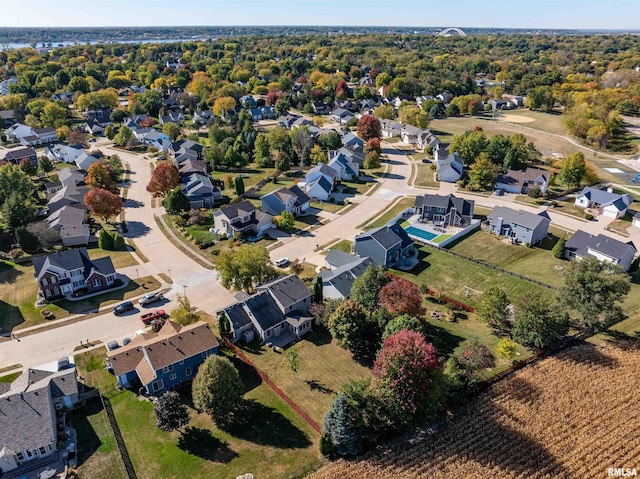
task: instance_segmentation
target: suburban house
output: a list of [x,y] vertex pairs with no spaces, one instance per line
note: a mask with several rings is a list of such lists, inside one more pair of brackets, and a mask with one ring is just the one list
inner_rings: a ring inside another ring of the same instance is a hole
[[337,151],[335,155],[330,159],[327,166],[335,170],[338,178],[342,180],[352,181],[359,177],[359,164],[351,161],[352,155]]
[[497,206],[490,213],[487,220],[489,231],[498,235],[507,237],[516,242],[529,245],[534,245],[546,238],[550,221],[546,214],[542,213],[538,215],[521,210],[516,210],[501,206]]
[[509,170],[503,174],[498,175],[496,182],[495,189],[517,194],[527,194],[533,187],[538,186],[542,194],[546,193],[550,176],[548,171],[536,168],[527,167],[525,171]]
[[304,188],[306,193],[309,197],[318,199],[324,201],[328,201],[331,194],[334,190],[338,176],[337,171],[334,169],[321,162],[314,167],[310,169],[306,175]]
[[160,396],[165,392],[179,387],[193,380],[201,364],[210,356],[218,354],[219,343],[208,323],[201,321],[186,326],[182,326],[172,321],[167,321],[158,333],[142,333],[128,344],[107,354],[109,365],[121,386],[148,395]]
[[[446,143],[442,143],[438,141],[433,148],[433,155],[436,162],[443,160],[450,156],[449,149],[450,145]],[[461,162],[462,164],[462,159]]]
[[51,100],[54,101],[60,101],[68,104],[72,102],[74,93],[69,91],[65,91],[65,92],[56,93],[51,96]]
[[630,243],[625,243],[601,234],[595,236],[581,230],[577,230],[569,240],[565,244],[564,254],[567,259],[576,259],[580,260],[586,257],[592,257],[597,259],[602,262],[607,262],[619,266],[624,272],[628,271],[637,252],[636,248]]
[[226,233],[228,237],[232,237],[238,234],[245,234],[262,236],[266,230],[273,228],[273,216],[259,210],[247,199],[242,202],[224,207],[214,213],[214,227],[218,230]]
[[342,147],[337,150],[329,150],[327,154],[329,163],[336,157],[340,155],[344,156],[348,162],[355,164],[359,169],[363,167],[365,158],[365,154],[361,150],[355,149],[351,149],[347,147]]
[[99,161],[99,159],[91,155],[84,151],[82,151],[80,155],[75,159],[75,163],[77,167],[81,169],[86,170],[93,164]]
[[37,165],[37,154],[35,150],[30,147],[25,148],[20,148],[9,150],[4,157],[3,161],[17,165],[19,165],[24,159],[28,159],[33,165]]
[[282,277],[256,288],[256,294],[249,296],[244,296],[242,300],[235,304],[224,309],[224,313],[228,318],[231,328],[234,341],[252,342],[256,337],[261,341],[274,344],[280,347],[284,347],[300,338],[311,331],[313,319],[308,313],[311,302],[311,292],[297,276],[290,275]]
[[500,99],[493,99],[489,101],[489,103],[494,111],[497,110],[509,109],[511,108],[511,104],[508,100]]
[[303,126],[309,126],[307,127],[315,126],[313,122],[313,121],[310,120],[304,117],[300,117],[293,121],[291,125],[291,129],[293,130]]
[[28,368],[11,383],[0,383],[0,475],[11,472],[15,474],[20,472],[19,467],[24,466],[24,477],[28,476],[30,461],[51,456],[58,450],[58,423],[56,411],[64,408],[71,409],[79,403],[79,387],[75,369],[62,366],[54,371]]
[[169,136],[152,128],[140,128],[131,130],[137,141],[151,147],[155,148],[159,151],[166,152],[171,144]]
[[88,120],[84,127],[86,133],[94,136],[103,135],[105,128],[112,124],[109,122],[102,123],[95,120]]
[[9,125],[15,123],[15,111],[13,110],[0,110],[0,127],[4,129],[4,125]]
[[325,265],[327,269],[322,269],[319,273],[323,287],[323,297],[326,299],[348,299],[351,289],[355,280],[363,274],[368,266],[375,264],[369,257],[361,257],[346,253],[339,250],[330,250],[325,259]]
[[58,162],[75,163],[75,161],[83,152],[82,145],[74,145],[72,146],[60,144],[56,144],[54,145],[50,145],[45,148],[44,155],[53,162]]
[[132,130],[138,129],[142,123],[144,121],[148,119],[150,117],[146,114],[140,114],[133,117],[128,117],[123,119],[124,126],[128,127]]
[[317,101],[312,103],[312,108],[315,114],[320,115],[327,115],[331,113],[331,106],[323,102],[322,102]]
[[297,115],[292,114],[288,114],[286,115],[280,116],[278,119],[278,124],[284,128],[287,129],[291,129],[293,125],[294,122],[299,118],[301,118]]
[[632,222],[632,226],[640,228],[640,212],[636,212],[633,217]]
[[354,250],[355,254],[361,257],[369,257],[374,263],[390,267],[396,265],[405,258],[413,256],[415,252],[413,241],[399,224],[395,224],[391,226],[386,226],[369,230],[357,235],[355,239]]
[[214,116],[213,112],[210,110],[199,110],[194,113],[193,118],[193,123],[196,125],[205,126],[209,124],[213,120]]
[[59,236],[63,246],[71,246],[88,245],[90,236],[90,228],[87,222],[87,208],[80,204],[65,204],[51,212],[44,222],[47,226],[57,232]]
[[471,220],[473,219],[474,201],[456,197],[451,194],[444,196],[429,194],[416,197],[415,206],[415,213],[421,222],[433,222],[441,225],[448,226],[465,227],[471,224]]
[[407,124],[402,126],[401,134],[401,138],[403,142],[411,145],[418,145],[418,139],[424,132],[423,130],[412,125]]
[[11,84],[16,84],[17,82],[17,78],[15,77],[10,77],[10,78],[1,82],[0,83],[0,96],[10,95],[10,90],[9,88]]
[[222,200],[222,194],[219,188],[213,185],[209,176],[198,173],[194,173],[183,178],[184,186],[183,191],[189,200],[190,206],[193,209],[213,207],[216,200]]
[[420,150],[424,150],[424,149],[429,147],[435,150],[441,141],[432,133],[428,130],[424,130],[417,136],[417,146]]
[[351,120],[355,118],[353,113],[343,108],[335,108],[331,113],[331,117],[333,120],[341,125],[345,125],[347,123]]
[[39,289],[45,299],[56,298],[72,294],[81,289],[86,289],[88,293],[92,293],[111,288],[115,284],[117,275],[110,257],[106,257],[90,260],[86,247],[53,253],[33,258],[33,264]]
[[604,216],[617,219],[623,217],[633,201],[633,197],[629,194],[620,194],[614,193],[612,189],[603,190],[591,187],[585,187],[581,192],[576,195],[575,205],[584,208],[590,208],[598,210]]
[[168,149],[169,154],[172,156],[176,164],[179,164],[188,159],[201,160],[203,159],[203,155],[204,145],[189,139],[185,139],[171,143]]
[[207,175],[207,166],[204,161],[192,159],[187,159],[178,165],[179,174],[182,177],[190,175],[196,173],[203,175]]
[[348,133],[343,134],[341,138],[341,142],[345,148],[362,152],[364,149],[365,143],[362,139],[350,132],[346,132]]
[[17,123],[5,130],[5,134],[8,138],[17,140],[24,146],[38,146],[57,141],[58,137],[55,129],[50,127],[38,129],[35,129],[23,124]]
[[310,197],[297,186],[293,186],[289,188],[284,187],[261,197],[261,209],[265,212],[275,216],[280,214],[284,211],[297,215],[306,211],[310,205]]
[[249,109],[257,107],[257,103],[255,98],[250,95],[246,95],[239,98],[239,104],[245,108]]
[[166,114],[159,117],[159,121],[160,125],[164,125],[170,123],[180,125],[185,119],[184,114],[180,111],[167,111]]
[[379,119],[381,126],[381,132],[383,138],[389,138],[398,137],[402,134],[403,124],[392,120],[384,119]]
[[257,121],[269,119],[274,119],[278,116],[273,106],[264,106],[262,107],[258,107],[249,109],[253,121]]
[[436,161],[436,169],[438,176],[438,180],[442,182],[454,183],[458,181],[462,178],[464,167],[463,161],[457,152],[455,152],[442,159],[438,158]]
[[106,107],[104,108],[100,108],[86,111],[85,116],[88,122],[96,122],[102,124],[109,124],[111,120],[110,118],[112,111],[110,108]]

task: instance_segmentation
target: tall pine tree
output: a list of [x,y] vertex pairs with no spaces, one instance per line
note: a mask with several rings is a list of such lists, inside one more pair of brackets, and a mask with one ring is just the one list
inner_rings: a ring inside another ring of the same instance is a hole
[[324,418],[323,427],[323,434],[330,439],[338,454],[343,455],[350,455],[357,454],[360,450],[360,442],[357,433],[352,424],[352,419],[349,413],[347,399],[344,393],[341,393],[334,401]]

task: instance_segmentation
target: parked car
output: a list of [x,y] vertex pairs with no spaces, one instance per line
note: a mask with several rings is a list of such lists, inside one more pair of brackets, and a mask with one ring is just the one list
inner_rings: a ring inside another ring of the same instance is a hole
[[139,301],[140,306],[146,306],[153,303],[161,300],[164,299],[163,293],[161,292],[153,292],[145,294]]
[[284,257],[280,258],[275,261],[275,265],[279,267],[284,267],[288,265],[290,261],[289,260],[287,257]]
[[119,315],[124,313],[133,309],[134,307],[133,303],[130,301],[126,301],[122,303],[121,303],[115,307],[113,311],[115,315]]
[[117,340],[114,340],[107,343],[108,350],[112,351],[113,350],[118,349],[120,346]]
[[131,341],[131,339],[127,337],[123,339],[122,344],[124,346],[128,345]]
[[146,325],[157,319],[162,319],[166,317],[166,314],[164,310],[156,310],[141,315],[141,321]]

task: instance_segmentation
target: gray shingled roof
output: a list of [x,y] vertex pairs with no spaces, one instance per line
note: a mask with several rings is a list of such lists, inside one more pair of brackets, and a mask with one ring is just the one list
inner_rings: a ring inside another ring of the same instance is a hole
[[463,215],[473,215],[474,201],[461,198],[459,198],[451,194],[445,196],[426,194],[425,195],[416,197],[415,207],[424,206],[428,206],[442,208],[446,208],[448,212],[452,207],[454,207]]
[[532,230],[534,229],[543,222],[549,222],[548,218],[542,215],[538,215],[521,210],[514,210],[506,207],[498,206],[491,211],[488,218],[493,225],[497,222],[498,218],[502,218],[505,224],[516,224]]
[[356,236],[356,240],[368,237],[372,237],[374,239],[384,248],[388,250],[395,246],[396,244],[400,243],[402,248],[406,247],[413,244],[413,240],[409,237],[401,226],[397,224],[383,227],[368,230]]
[[283,321],[284,317],[276,302],[267,291],[263,291],[263,292],[256,294],[244,302],[253,315],[260,328],[264,331],[273,327]]
[[355,255],[347,253],[343,251],[336,249],[331,249],[327,254],[325,258],[326,263],[336,268],[353,263],[360,258]]
[[0,399],[0,448],[6,448],[15,452],[36,448],[50,444],[55,444],[56,429],[55,424],[55,414],[52,414],[52,398],[50,389],[48,387],[24,393],[6,394]]
[[59,267],[65,270],[71,270],[85,268],[90,262],[86,248],[73,249],[54,253],[33,258],[33,264],[35,271],[37,277],[45,264]]
[[565,249],[572,252],[581,257],[590,256],[588,250],[590,249],[598,252],[612,258],[619,259],[632,251],[634,255],[637,249],[631,244],[622,242],[601,234],[595,236],[581,230],[577,230],[571,238],[565,243]]
[[220,209],[220,212],[224,214],[227,218],[231,219],[239,217],[241,211],[245,213],[250,213],[258,209],[249,201],[245,200],[236,204],[225,207]]
[[[330,283],[340,292],[343,297],[348,297],[355,280],[363,274],[369,265],[374,265],[374,262],[368,257],[360,257],[340,252],[351,258],[351,262],[343,265],[333,270],[321,270],[320,275],[324,281]],[[343,256],[341,259],[346,260]]]
[[257,291],[268,291],[285,309],[302,300],[311,296],[311,292],[301,280],[296,275],[289,275],[275,280],[257,287]]
[[[628,194],[623,194],[611,193],[605,190],[589,187],[585,187],[577,196],[584,196],[588,198],[591,203],[596,203],[605,206],[612,204],[620,210],[622,210],[633,202],[633,197]],[[622,199],[622,202],[618,201]]]

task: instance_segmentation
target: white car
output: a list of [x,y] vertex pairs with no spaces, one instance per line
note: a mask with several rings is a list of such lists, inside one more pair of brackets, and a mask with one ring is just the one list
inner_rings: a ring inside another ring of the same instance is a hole
[[289,264],[289,260],[287,257],[284,257],[280,258],[275,261],[275,265],[279,267],[284,267],[288,265]]

